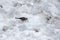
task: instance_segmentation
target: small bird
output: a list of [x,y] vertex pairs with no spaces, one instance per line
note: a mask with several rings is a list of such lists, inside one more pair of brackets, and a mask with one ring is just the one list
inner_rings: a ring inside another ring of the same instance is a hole
[[29,18],[23,17],[19,17],[21,18],[17,18],[15,19],[19,19],[23,21],[25,21]]

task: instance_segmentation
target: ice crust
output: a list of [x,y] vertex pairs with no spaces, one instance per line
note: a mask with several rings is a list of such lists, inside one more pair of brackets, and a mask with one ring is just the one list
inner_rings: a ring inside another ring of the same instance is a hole
[[[60,0],[0,0],[0,40],[60,40]],[[17,18],[21,18],[19,17],[24,17],[29,18],[25,21],[23,21],[19,19],[15,19]]]

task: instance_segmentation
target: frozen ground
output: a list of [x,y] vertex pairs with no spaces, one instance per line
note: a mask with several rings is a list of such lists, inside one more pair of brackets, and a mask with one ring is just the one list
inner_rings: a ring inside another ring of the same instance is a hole
[[60,40],[60,0],[0,0],[0,40]]

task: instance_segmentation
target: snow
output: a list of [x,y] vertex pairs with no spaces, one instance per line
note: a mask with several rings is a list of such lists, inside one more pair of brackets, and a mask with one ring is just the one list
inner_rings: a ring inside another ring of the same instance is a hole
[[[60,3],[59,0],[0,0],[0,40],[60,40],[60,5],[59,7]],[[27,18],[27,20],[23,21],[20,19],[16,19],[19,18],[20,18],[23,17]]]

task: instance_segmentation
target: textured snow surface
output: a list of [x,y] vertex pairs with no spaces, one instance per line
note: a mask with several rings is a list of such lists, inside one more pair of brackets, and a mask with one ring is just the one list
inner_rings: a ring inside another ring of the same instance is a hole
[[[0,40],[60,40],[60,0],[0,0]],[[26,18],[28,19],[23,19]]]

